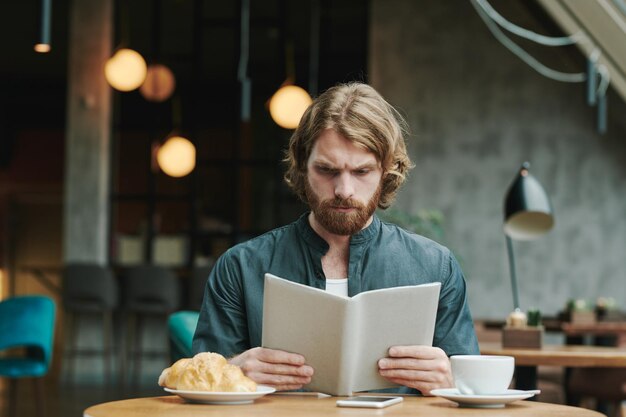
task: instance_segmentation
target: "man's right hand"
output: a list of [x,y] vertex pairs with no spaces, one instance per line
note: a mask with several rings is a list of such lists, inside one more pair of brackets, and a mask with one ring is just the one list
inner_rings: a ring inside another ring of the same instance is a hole
[[229,363],[239,366],[245,375],[253,380],[257,383],[274,387],[279,391],[286,390],[296,390],[309,383],[314,372],[313,368],[305,363],[305,359],[302,355],[260,347],[256,347],[246,351],[230,359]]

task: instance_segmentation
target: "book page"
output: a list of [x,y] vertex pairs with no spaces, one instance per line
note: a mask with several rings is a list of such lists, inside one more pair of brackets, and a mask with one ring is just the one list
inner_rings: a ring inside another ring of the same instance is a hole
[[408,286],[369,291],[361,293],[352,298],[355,308],[359,311],[355,314],[357,318],[358,334],[352,344],[355,348],[354,354],[356,358],[357,365],[354,369],[354,381],[351,388],[355,391],[359,391],[392,387],[396,385],[379,375],[377,361],[388,356],[388,350],[391,346],[402,345],[423,345],[432,346],[441,283],[434,283],[414,286]]
[[285,280],[270,274],[265,274],[262,345],[264,347],[302,354],[306,358],[306,363],[314,368],[315,372],[311,382],[305,388],[309,390],[330,393],[344,392],[348,389],[347,374],[342,374],[342,342],[350,332],[344,324],[347,319],[347,306],[351,299],[331,294],[319,289]]

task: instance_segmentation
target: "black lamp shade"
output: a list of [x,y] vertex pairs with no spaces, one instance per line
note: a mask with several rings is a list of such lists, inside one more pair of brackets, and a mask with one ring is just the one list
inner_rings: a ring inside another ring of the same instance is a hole
[[539,182],[528,172],[529,164],[524,162],[517,176],[509,188],[506,195],[504,206],[504,232],[510,237],[517,240],[531,240],[537,238],[551,230],[554,224],[553,210],[549,199],[545,191]]

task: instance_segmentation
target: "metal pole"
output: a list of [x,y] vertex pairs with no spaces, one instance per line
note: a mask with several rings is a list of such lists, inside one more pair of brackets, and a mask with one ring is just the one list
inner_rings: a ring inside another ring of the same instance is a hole
[[506,239],[508,257],[509,261],[509,265],[511,281],[511,285],[512,289],[514,306],[515,310],[519,310],[520,309],[518,289],[517,282],[515,264],[513,247],[512,243],[512,239],[507,235],[505,235]]

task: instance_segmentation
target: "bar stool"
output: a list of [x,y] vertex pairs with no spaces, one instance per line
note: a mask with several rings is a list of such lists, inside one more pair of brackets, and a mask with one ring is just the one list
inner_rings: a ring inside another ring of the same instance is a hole
[[[162,356],[169,359],[169,342],[167,338],[167,317],[179,308],[180,302],[180,284],[176,275],[169,269],[155,265],[143,265],[130,268],[124,280],[124,292],[127,332],[125,359],[122,365],[122,375],[125,375],[127,368],[132,369],[132,384],[136,386],[139,380],[141,373],[142,358],[150,356]],[[142,351],[145,322],[150,319],[161,319],[165,335],[164,340],[165,350]]]
[[[66,340],[64,352],[64,358],[67,364],[68,380],[73,381],[74,375],[74,361],[76,356],[87,355],[102,355],[105,378],[105,383],[111,383],[112,362],[114,333],[113,328],[113,314],[119,304],[119,293],[117,281],[115,276],[110,268],[102,265],[83,263],[75,263],[64,266],[62,280],[62,302],[65,312],[65,324]],[[78,339],[80,320],[84,315],[92,315],[99,316],[102,321],[102,350],[86,349],[78,348]]]

